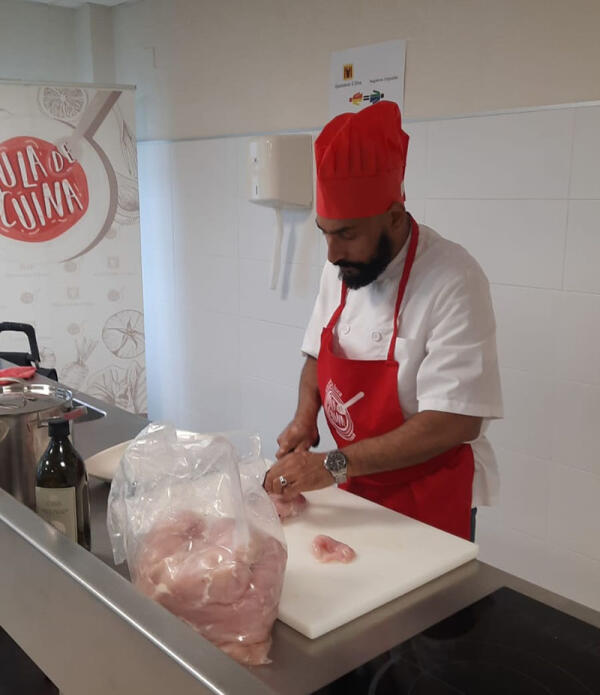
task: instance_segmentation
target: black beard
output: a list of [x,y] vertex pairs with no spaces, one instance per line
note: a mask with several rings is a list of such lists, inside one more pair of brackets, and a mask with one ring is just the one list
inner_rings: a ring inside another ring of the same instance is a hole
[[[358,289],[371,283],[378,278],[388,265],[393,258],[391,242],[388,235],[387,230],[384,230],[380,237],[377,248],[373,257],[368,263],[354,263],[343,261],[335,264],[340,268],[338,276],[346,285],[350,289]],[[346,274],[342,271],[347,268],[356,271],[350,274]]]

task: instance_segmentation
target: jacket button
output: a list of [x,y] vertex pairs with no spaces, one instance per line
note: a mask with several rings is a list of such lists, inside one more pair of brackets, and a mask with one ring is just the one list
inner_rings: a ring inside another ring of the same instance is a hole
[[380,342],[382,338],[382,334],[378,331],[374,331],[371,333],[371,337],[374,342]]
[[345,335],[349,334],[350,330],[350,326],[349,324],[345,324],[342,328],[342,333]]

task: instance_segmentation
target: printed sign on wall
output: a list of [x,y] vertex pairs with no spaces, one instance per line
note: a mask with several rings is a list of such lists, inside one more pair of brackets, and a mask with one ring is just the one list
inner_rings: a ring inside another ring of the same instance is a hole
[[[133,90],[57,85],[24,85],[0,82],[0,321],[31,323],[35,327],[44,367],[56,367],[62,383],[134,412],[146,412],[146,392],[137,162]],[[25,350],[25,338],[15,333],[0,334],[0,350]]]
[[354,48],[331,53],[330,66],[330,86],[329,93],[331,117],[344,113],[358,111],[383,99],[396,102],[402,111],[403,104],[406,41],[396,40]]

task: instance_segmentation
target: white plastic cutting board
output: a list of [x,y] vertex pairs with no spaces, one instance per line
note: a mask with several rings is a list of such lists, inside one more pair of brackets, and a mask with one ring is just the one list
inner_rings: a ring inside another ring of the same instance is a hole
[[[301,516],[285,521],[283,525],[288,547],[288,560],[278,619],[310,638],[316,638],[436,578],[476,557],[478,546],[334,487],[326,489],[305,494],[310,504]],[[351,564],[321,563],[311,553],[312,539],[319,534],[326,534],[353,547],[358,555]]]

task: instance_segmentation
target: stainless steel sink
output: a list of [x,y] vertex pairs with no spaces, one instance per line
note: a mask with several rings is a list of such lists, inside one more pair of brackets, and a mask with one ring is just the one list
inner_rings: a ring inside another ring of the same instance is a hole
[[78,399],[73,398],[72,401],[74,407],[78,407],[85,406],[87,410],[86,414],[76,419],[75,422],[76,424],[98,420],[104,418],[107,414],[106,412],[96,408],[85,402]]

